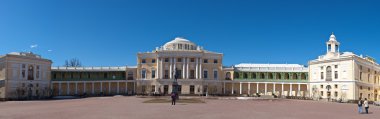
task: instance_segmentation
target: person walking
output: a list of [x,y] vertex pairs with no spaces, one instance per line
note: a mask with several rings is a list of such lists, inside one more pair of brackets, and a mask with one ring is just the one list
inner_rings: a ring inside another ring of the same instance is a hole
[[358,111],[360,115],[362,112],[362,106],[363,104],[361,98],[359,98],[358,105]]
[[368,113],[369,106],[367,98],[365,98],[364,105],[366,113],[367,115]]
[[171,94],[172,104],[173,105],[175,105],[176,99],[176,95],[177,94],[173,93]]

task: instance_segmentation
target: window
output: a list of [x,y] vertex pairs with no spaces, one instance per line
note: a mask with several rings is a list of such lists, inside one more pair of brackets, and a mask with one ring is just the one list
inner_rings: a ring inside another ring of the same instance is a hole
[[146,78],[146,70],[144,69],[142,69],[141,74],[141,78],[144,79]]
[[56,79],[57,77],[56,73],[53,74],[53,79]]
[[218,71],[215,70],[214,73],[214,79],[217,79],[218,77]]
[[368,87],[368,91],[370,91],[370,89],[372,88]]
[[334,97],[338,97],[338,92],[336,91],[335,90]]
[[195,79],[195,71],[194,70],[190,70],[190,77],[188,78],[192,79]]
[[364,89],[362,88],[364,87],[360,86],[360,90]]
[[298,77],[296,73],[294,73],[292,79],[294,79],[294,80],[298,79]]
[[331,52],[331,44],[328,44],[328,51]]
[[164,72],[164,79],[169,79],[169,72],[170,71],[166,70]]
[[323,91],[320,91],[321,96],[325,96],[324,95]]
[[260,76],[261,79],[265,79],[265,74],[263,73],[261,73]]
[[326,69],[326,81],[332,81],[332,69],[329,65]]
[[151,92],[155,92],[155,85],[151,85]]
[[368,83],[370,80],[370,76],[372,75],[368,74]]
[[142,59],[141,62],[142,63],[146,63],[146,59]]
[[105,74],[103,75],[105,79],[108,78],[108,74],[107,73],[103,73]]
[[178,62],[182,62],[182,58],[178,58],[177,60]]
[[321,70],[325,69],[323,68],[325,67],[321,66]]
[[28,80],[34,80],[34,69],[33,65],[29,65],[28,70]]
[[334,86],[337,90],[338,86],[336,83]]
[[247,73],[243,73],[243,78],[246,79],[248,78],[248,74]]
[[359,77],[360,80],[362,80],[362,72],[360,72]]
[[164,60],[165,62],[169,62],[169,58],[165,58]]
[[254,79],[256,79],[257,78],[256,73],[252,73],[251,77]]
[[362,70],[362,66],[360,64],[359,68],[360,66],[360,70]]
[[338,71],[336,71],[334,72],[335,76],[334,75],[335,79],[338,79]]
[[191,58],[190,61],[191,62],[195,62],[195,58]]
[[333,66],[336,68],[338,68],[338,65]]
[[323,89],[323,85],[320,85],[320,88]]
[[152,70],[152,74],[151,75],[152,79],[155,78],[156,78],[156,71],[154,70]]
[[152,63],[156,63],[156,60],[154,59],[152,59]]
[[230,80],[231,78],[231,73],[229,72],[227,72],[225,78],[226,80]]
[[179,44],[179,45],[178,49],[182,49],[182,44]]
[[40,72],[40,68],[38,64],[36,67],[37,71],[36,74],[36,78],[39,79],[39,78],[40,74],[39,76]]
[[214,64],[217,64],[218,62],[218,60],[216,59],[214,59]]
[[178,75],[178,79],[183,79],[182,76],[182,70],[178,70],[178,72],[176,72]]
[[203,63],[208,63],[208,61],[209,60],[205,59],[204,58]]
[[203,74],[203,78],[206,79],[208,78],[208,71],[206,70],[204,70]]

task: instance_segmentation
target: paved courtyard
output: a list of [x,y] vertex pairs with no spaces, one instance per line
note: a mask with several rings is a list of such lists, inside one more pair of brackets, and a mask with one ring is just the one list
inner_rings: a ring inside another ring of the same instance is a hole
[[0,119],[57,119],[233,119],[237,118],[248,119],[328,119],[380,119],[380,107],[370,107],[370,114],[358,114],[356,104],[344,104],[308,101],[286,100],[267,101],[251,100],[223,100],[205,99],[205,103],[185,103],[172,106],[168,103],[142,103],[151,98],[121,97],[97,97],[82,99],[62,100],[40,101],[16,101],[0,102]]

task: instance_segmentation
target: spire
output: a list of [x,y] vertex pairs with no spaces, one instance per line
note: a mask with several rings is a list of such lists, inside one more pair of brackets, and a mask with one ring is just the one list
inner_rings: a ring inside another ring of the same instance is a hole
[[329,41],[336,41],[336,38],[333,31],[332,34],[331,33]]

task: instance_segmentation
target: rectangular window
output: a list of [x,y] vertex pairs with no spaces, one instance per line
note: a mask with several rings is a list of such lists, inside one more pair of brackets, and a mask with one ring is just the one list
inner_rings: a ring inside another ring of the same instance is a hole
[[155,92],[155,85],[151,85],[151,92]]
[[338,79],[338,71],[336,71],[334,72],[335,76],[335,79]]
[[218,60],[216,59],[214,59],[214,64],[217,64],[218,62]]
[[190,70],[190,77],[188,78],[192,79],[195,79],[195,71],[194,70]]
[[214,71],[214,79],[217,79],[218,77],[218,71]]
[[152,79],[156,77],[156,71],[154,70],[152,70],[152,75],[151,73],[152,77],[151,75]]
[[169,79],[169,72],[170,71],[166,70],[164,72],[164,79]]
[[141,72],[141,78],[144,79],[146,78],[146,70],[144,68]]
[[104,77],[105,79],[109,76],[108,75],[107,73],[104,73]]
[[152,59],[152,63],[156,63],[156,60],[154,59]]
[[142,63],[146,63],[146,59],[142,59],[141,62]]
[[194,94],[195,90],[195,89],[194,85],[190,85],[190,94]]
[[191,58],[190,61],[191,62],[195,62],[195,58]]
[[335,92],[334,95],[334,97],[338,97],[338,92]]
[[321,72],[321,79],[324,79],[324,74],[325,73]]
[[368,83],[370,80],[370,76],[372,75],[368,74]]
[[362,72],[360,72],[359,77],[360,80],[362,80]]
[[336,83],[334,86],[337,90],[338,86]]
[[335,68],[338,68],[338,65],[335,65]]
[[165,58],[164,61],[165,62],[169,62],[169,58]]
[[208,59],[204,59],[203,62],[204,63],[208,63]]
[[206,79],[208,78],[208,71],[206,69],[203,73],[203,78]]
[[325,67],[321,66],[321,70],[323,70],[323,68]]
[[177,74],[178,72],[178,79],[182,79],[182,70],[178,70]]
[[178,62],[182,62],[182,58],[178,58],[177,60]]
[[320,92],[321,96],[325,95],[324,94],[323,91]]
[[323,85],[320,85],[320,88],[323,89]]

